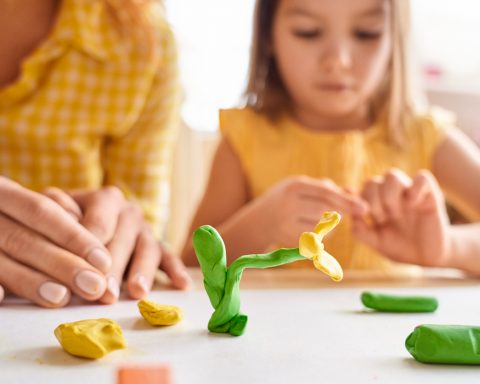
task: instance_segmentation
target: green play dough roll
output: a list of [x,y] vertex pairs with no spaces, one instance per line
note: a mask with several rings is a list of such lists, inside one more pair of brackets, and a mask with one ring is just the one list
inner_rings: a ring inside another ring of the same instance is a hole
[[391,295],[369,292],[363,292],[361,296],[361,301],[366,307],[383,312],[434,312],[438,307],[438,302],[436,298],[424,296],[403,296]]
[[480,327],[459,325],[420,325],[407,337],[405,344],[408,351],[417,361],[424,363],[451,364],[480,364]]

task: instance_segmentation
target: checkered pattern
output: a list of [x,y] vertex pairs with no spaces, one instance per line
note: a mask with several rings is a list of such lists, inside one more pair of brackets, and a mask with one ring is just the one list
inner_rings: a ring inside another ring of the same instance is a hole
[[156,232],[160,234],[168,201],[168,180],[178,114],[179,93],[175,44],[170,30],[163,18],[157,12],[158,40],[153,53],[149,53],[144,44],[138,37],[121,35],[101,0],[64,0],[55,28],[45,42],[24,61],[21,75],[15,83],[0,90],[0,173],[34,190],[41,190],[49,185],[66,189],[83,188],[94,188],[104,185],[115,185],[121,188],[129,199],[137,201],[143,208],[147,217],[155,226]]

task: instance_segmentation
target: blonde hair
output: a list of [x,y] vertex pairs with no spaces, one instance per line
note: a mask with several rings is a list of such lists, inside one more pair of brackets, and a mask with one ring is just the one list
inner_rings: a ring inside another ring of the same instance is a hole
[[[409,59],[410,8],[409,0],[389,0],[391,5],[392,50],[390,63],[384,79],[371,104],[372,117],[375,122],[384,122],[388,128],[388,137],[390,142],[396,146],[403,147],[405,140],[405,130],[416,110],[415,96],[412,88],[411,73]],[[288,94],[283,84],[270,49],[272,38],[272,28],[274,16],[277,8],[278,0],[257,0],[255,8],[253,38],[247,87],[244,94],[246,101],[246,105],[273,118],[277,117],[279,111],[285,109],[289,102]]]

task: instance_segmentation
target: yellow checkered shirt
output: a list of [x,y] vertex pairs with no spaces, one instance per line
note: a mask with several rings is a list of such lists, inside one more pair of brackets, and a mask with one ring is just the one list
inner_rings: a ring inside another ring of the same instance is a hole
[[53,29],[45,41],[22,63],[21,74],[16,82],[0,89],[0,173],[34,190],[40,191],[48,186],[56,186],[64,189],[95,188],[105,185],[117,185],[129,199],[139,202],[158,235],[164,223],[168,200],[168,183],[176,129],[178,125],[179,93],[176,48],[170,28],[161,13],[151,13],[158,31],[154,51],[149,54],[145,43],[137,37],[122,35],[101,0],[64,0]]

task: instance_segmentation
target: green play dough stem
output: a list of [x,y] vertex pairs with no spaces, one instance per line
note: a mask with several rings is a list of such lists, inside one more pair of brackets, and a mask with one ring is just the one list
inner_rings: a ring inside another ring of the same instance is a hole
[[480,327],[475,326],[453,325],[420,325],[408,336],[405,342],[406,347],[409,352],[417,361],[425,363],[454,364],[480,364]]
[[405,296],[391,295],[369,292],[363,292],[361,295],[361,301],[366,307],[383,312],[434,312],[438,307],[438,302],[436,298],[424,296]]
[[243,334],[248,320],[248,316],[240,313],[240,281],[245,268],[267,268],[305,259],[299,252],[298,248],[282,249],[269,253],[248,255],[242,256],[233,262],[227,270],[226,265],[226,255],[225,248],[222,238],[214,228],[209,226],[202,226],[195,231],[193,238],[194,248],[203,273],[205,289],[215,310],[208,324],[208,328],[211,332],[222,333],[229,333],[236,336]]

